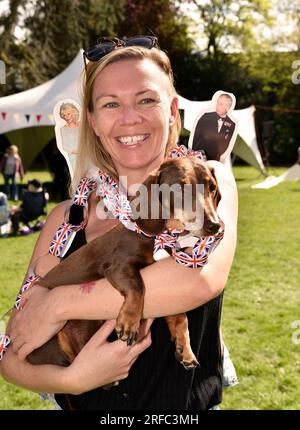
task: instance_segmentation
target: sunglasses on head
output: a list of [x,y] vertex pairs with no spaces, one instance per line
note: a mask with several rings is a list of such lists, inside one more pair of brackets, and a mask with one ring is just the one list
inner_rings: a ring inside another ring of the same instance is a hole
[[120,39],[113,37],[102,37],[96,41],[98,42],[94,47],[84,50],[83,54],[85,65],[86,67],[86,59],[92,62],[96,62],[106,55],[114,50],[114,49],[124,47],[137,46],[149,49],[153,48],[158,46],[158,39],[154,36],[136,36],[134,37]]

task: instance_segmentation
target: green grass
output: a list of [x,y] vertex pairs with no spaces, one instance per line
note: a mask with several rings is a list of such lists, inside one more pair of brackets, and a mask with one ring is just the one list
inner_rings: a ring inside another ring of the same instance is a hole
[[[300,389],[300,345],[292,344],[292,322],[300,319],[299,267],[300,255],[299,203],[300,195],[300,182],[285,182],[269,190],[251,190],[250,185],[263,180],[252,167],[235,167],[234,171],[239,191],[239,218],[237,251],[224,296],[222,328],[226,344],[229,348],[238,373],[240,385],[224,390],[222,409],[299,409]],[[37,235],[33,234],[29,236],[5,239],[0,239],[0,256],[3,268],[0,272],[0,314],[4,313],[12,304],[18,290]],[[39,400],[37,395],[8,384],[0,379],[0,409],[52,409],[53,405]],[[270,174],[280,174],[283,169],[271,169]],[[35,171],[32,177],[37,176]]]
[[[51,173],[45,170],[37,169],[32,169],[26,173],[22,181],[18,181],[21,182],[23,184],[27,184],[28,180],[37,179],[38,179],[42,182],[47,182],[52,181]],[[0,176],[0,184],[3,184],[4,182],[3,176],[1,174]]]
[[[269,190],[253,190],[248,185],[259,182],[256,172],[251,167],[234,168],[239,191],[239,203],[238,246],[233,266],[226,289],[224,301],[222,324],[225,340],[229,347],[238,372],[240,385],[224,391],[224,401],[222,407],[226,409],[298,409],[300,394],[299,380],[300,372],[299,346],[292,343],[292,322],[300,319],[299,271],[300,251],[299,207],[300,189],[300,182],[285,182]],[[279,169],[271,174],[279,174]]]

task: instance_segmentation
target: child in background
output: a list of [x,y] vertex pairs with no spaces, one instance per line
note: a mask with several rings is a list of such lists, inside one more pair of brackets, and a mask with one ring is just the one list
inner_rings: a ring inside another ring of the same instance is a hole
[[[10,212],[11,219],[12,225],[12,233],[16,235],[19,231],[22,234],[28,234],[35,230],[40,230],[43,224],[37,221],[32,228],[29,222],[37,220],[39,216],[46,214],[45,210],[49,196],[47,192],[45,192],[40,181],[36,179],[32,179],[34,180],[28,181],[28,188],[25,192],[23,196],[22,203],[20,207],[13,207]],[[25,226],[20,229],[19,225],[21,221]]]

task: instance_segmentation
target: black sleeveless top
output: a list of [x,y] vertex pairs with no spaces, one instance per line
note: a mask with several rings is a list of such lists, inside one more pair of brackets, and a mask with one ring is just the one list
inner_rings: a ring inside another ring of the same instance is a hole
[[[152,344],[139,357],[130,370],[128,378],[119,382],[119,385],[108,390],[99,388],[80,395],[55,395],[56,400],[63,409],[96,410],[195,410],[205,410],[220,403],[222,399],[222,362],[219,331],[223,292],[221,295],[202,306],[187,313],[189,324],[189,329],[192,348],[201,366],[193,370],[185,370],[183,366],[177,362],[174,355],[175,351],[175,344],[170,339],[170,334],[164,318],[156,318],[151,327]],[[86,243],[84,230],[79,230],[64,258]],[[83,218],[83,207],[72,205],[70,212],[70,223],[79,224]],[[170,288],[171,286],[162,285],[162,288]]]

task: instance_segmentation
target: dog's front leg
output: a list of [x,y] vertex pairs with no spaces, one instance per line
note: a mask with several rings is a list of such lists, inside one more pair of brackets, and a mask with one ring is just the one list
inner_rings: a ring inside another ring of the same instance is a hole
[[170,332],[173,340],[175,341],[176,348],[175,355],[176,359],[188,370],[192,369],[199,366],[198,361],[192,350],[190,343],[189,331],[188,326],[188,321],[186,313],[179,314],[165,317]]
[[144,284],[138,269],[127,264],[126,266],[118,269],[118,271],[110,271],[104,274],[109,281],[124,297],[124,302],[120,310],[117,318],[115,330],[118,337],[120,339],[127,342],[127,345],[131,345],[137,337],[140,323],[142,316],[144,301]]

